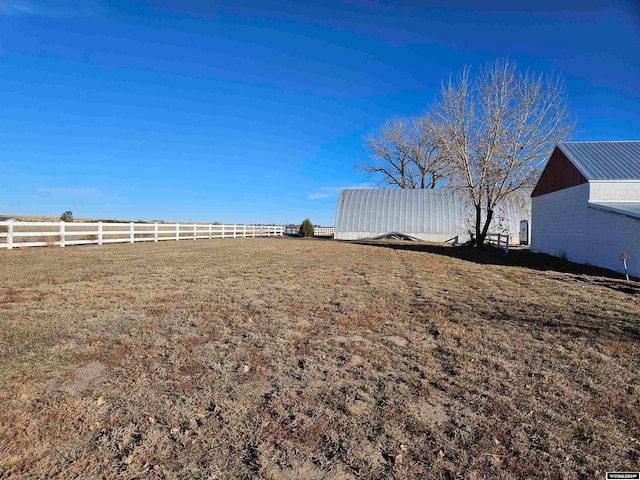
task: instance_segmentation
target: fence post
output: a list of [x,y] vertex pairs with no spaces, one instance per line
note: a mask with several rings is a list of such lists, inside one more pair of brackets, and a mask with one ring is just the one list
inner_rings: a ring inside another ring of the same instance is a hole
[[180,227],[179,223],[176,223],[176,241],[179,241],[180,239]]
[[236,238],[237,232],[237,225],[235,224],[233,224],[233,238]]
[[209,224],[208,227],[208,237],[210,241],[212,238],[212,224]]
[[64,223],[61,219],[60,224],[60,246],[63,247],[64,247]]
[[243,238],[246,238],[247,236],[247,227],[245,223],[243,226]]
[[60,237],[60,245],[61,247],[65,247],[65,223],[66,222],[62,221],[60,223],[60,233],[59,231]]
[[193,228],[193,240],[196,240],[197,238],[197,225],[198,224],[194,223]]
[[255,237],[255,225],[253,225],[251,226],[252,230],[252,238]]
[[8,225],[7,248],[12,250],[13,246],[13,232],[14,228],[13,221],[11,220],[9,222],[8,220]]
[[103,222],[99,221],[101,222],[98,222],[98,245],[103,245]]
[[130,221],[129,241],[129,243],[134,243],[134,223]]
[[158,232],[158,223],[154,223],[154,242],[158,242],[159,235]]

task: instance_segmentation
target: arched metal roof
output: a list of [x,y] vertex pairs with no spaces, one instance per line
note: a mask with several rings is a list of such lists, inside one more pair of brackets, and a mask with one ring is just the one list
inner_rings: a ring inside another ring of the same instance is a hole
[[[468,233],[473,222],[474,213],[464,198],[450,191],[442,189],[343,189],[337,205],[334,239],[351,240],[371,237],[392,232],[397,232],[429,241],[445,241],[457,235],[468,238]],[[508,231],[517,232],[520,220],[529,218],[530,208],[519,209],[511,204],[505,204],[496,215],[496,218],[502,217],[502,225]],[[523,195],[529,202],[530,190]]]

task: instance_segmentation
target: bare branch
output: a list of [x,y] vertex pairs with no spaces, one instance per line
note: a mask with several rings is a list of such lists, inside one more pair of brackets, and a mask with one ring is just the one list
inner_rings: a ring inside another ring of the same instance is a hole
[[518,71],[515,64],[507,60],[498,60],[481,69],[478,76],[472,80],[469,67],[465,67],[455,82],[450,78],[447,84],[442,85],[440,101],[431,114],[438,128],[434,129],[439,149],[447,160],[449,183],[452,187],[465,191],[476,210],[476,233],[480,247],[488,228],[494,211],[500,203],[523,187],[533,186],[541,168],[556,143],[566,140],[575,126],[568,112],[563,81],[552,74],[545,76],[528,71],[523,73]]
[[377,134],[367,139],[366,144],[371,153],[370,161],[359,165],[360,169],[378,179],[380,184],[402,188],[436,188],[446,176],[446,164],[443,160],[437,142],[434,137],[434,131],[429,118],[425,116],[416,118],[395,118],[388,121],[382,126]]

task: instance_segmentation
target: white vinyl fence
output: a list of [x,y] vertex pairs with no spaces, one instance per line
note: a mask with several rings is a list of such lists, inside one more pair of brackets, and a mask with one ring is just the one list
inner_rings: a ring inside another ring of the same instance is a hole
[[69,222],[29,222],[7,221],[0,223],[0,248],[47,246],[52,245],[63,247],[72,245],[117,243],[154,242],[165,240],[184,240],[283,236],[284,226],[264,225],[240,225],[165,223],[124,223],[90,222],[83,223]]
[[[314,226],[314,236],[333,236],[335,228],[333,227],[328,227]],[[297,235],[299,232],[300,225],[288,225],[284,227],[285,229],[284,233],[287,235]]]
[[314,227],[314,236],[333,236],[334,234],[334,227]]

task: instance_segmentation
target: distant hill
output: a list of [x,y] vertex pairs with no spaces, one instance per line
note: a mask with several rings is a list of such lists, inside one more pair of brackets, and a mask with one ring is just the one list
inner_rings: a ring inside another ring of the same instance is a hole
[[[161,224],[170,223],[177,223],[175,222],[169,222],[162,220],[141,220],[119,219],[111,219],[79,218],[74,218],[74,222],[97,222],[101,221],[105,223],[127,223],[131,222],[140,223],[157,223]],[[61,218],[50,216],[39,216],[0,214],[0,217],[5,217],[14,218],[18,221],[31,222],[59,222]],[[215,221],[211,222],[196,222],[202,224],[206,224],[210,223],[214,225],[220,224],[220,222]],[[183,224],[189,224],[193,222],[176,222]]]
[[[0,214],[0,217],[9,217],[17,219],[18,221],[33,222],[56,222],[60,221],[60,217],[48,216],[40,216],[18,215],[10,215]],[[82,218],[74,218],[74,222],[97,222],[101,221],[107,223],[125,223],[133,221],[137,223],[165,223],[164,221],[158,220],[149,221],[139,220],[108,219]]]

